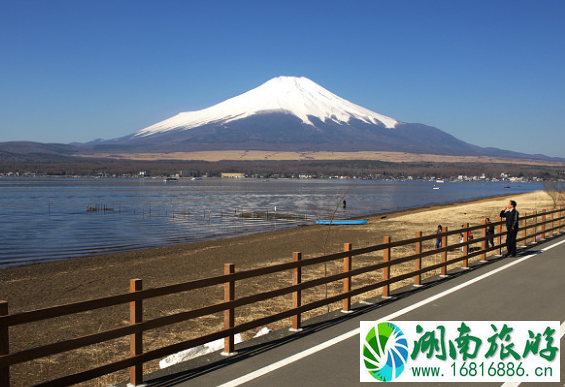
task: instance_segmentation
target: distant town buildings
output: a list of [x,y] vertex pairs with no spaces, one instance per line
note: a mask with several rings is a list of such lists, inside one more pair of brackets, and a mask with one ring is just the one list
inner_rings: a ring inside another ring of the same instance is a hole
[[221,178],[225,178],[240,179],[245,178],[245,174],[243,173],[223,173],[222,171],[221,176]]
[[[470,181],[493,182],[506,182],[510,183],[521,182],[541,182],[555,179],[548,173],[541,177],[537,176],[526,176],[521,172],[516,176],[506,173],[467,175],[440,176],[391,174],[386,172],[373,174],[369,173],[361,175],[336,174],[288,173],[262,173],[240,172],[218,172],[214,173],[192,170],[181,170],[176,173],[160,173],[155,175],[148,171],[138,171],[130,173],[112,173],[105,171],[97,171],[89,175],[72,173],[56,174],[51,174],[35,172],[20,172],[16,171],[0,172],[0,177],[59,177],[76,178],[85,177],[108,178],[137,178],[141,179],[165,177],[176,178],[187,178],[198,179],[219,177],[229,179],[243,179],[247,178],[264,179],[301,179],[306,180],[310,179],[369,180],[410,181],[414,180],[436,182],[466,182]],[[565,181],[562,177],[557,181]]]

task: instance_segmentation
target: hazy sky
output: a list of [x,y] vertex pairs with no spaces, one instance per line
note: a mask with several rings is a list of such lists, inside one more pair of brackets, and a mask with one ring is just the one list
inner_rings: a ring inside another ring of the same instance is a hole
[[270,1],[70,0],[0,0],[0,141],[80,142],[124,136],[183,111],[203,109],[249,90],[279,75],[305,76],[346,100],[401,121],[422,123],[436,127],[460,139],[479,146],[493,146],[516,151],[565,157],[565,1],[473,0]]

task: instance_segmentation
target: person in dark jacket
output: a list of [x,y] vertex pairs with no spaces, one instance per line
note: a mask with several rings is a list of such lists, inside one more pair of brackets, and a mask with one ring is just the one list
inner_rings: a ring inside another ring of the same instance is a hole
[[485,222],[487,226],[486,230],[487,240],[487,248],[489,247],[489,243],[491,247],[494,247],[494,240],[495,228],[493,224],[491,223],[489,218],[487,217],[485,220]]
[[518,226],[519,214],[515,207],[516,207],[516,203],[514,200],[510,200],[508,206],[503,209],[500,214],[500,218],[506,218],[507,237],[506,240],[507,252],[505,256],[509,256],[516,257],[516,239],[518,231]]

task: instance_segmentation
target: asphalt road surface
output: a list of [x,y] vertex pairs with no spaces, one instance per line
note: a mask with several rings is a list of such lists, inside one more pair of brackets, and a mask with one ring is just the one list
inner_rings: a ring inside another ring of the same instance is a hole
[[[218,354],[179,365],[146,377],[148,387],[191,386],[206,387],[216,386],[229,387],[346,386],[367,386],[360,382],[359,349],[359,331],[360,321],[531,321],[559,321],[561,328],[556,336],[561,338],[561,353],[565,347],[565,237],[557,237],[524,251],[516,258],[503,258],[474,268],[460,275],[452,275],[448,280],[437,280],[422,288],[394,293],[396,299],[384,301],[376,298],[373,305],[367,304],[357,305],[355,312],[347,315],[336,312],[333,319],[314,321],[301,332],[284,337],[276,334],[266,338],[264,343],[248,343],[247,347],[237,348],[238,354],[230,358],[222,358]],[[560,354],[560,383],[395,383],[398,386],[475,386],[479,385],[503,387],[528,386],[565,386],[565,355]]]

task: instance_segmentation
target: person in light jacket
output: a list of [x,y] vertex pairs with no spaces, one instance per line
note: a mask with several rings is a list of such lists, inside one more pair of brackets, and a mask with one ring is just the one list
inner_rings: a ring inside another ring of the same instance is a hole
[[500,216],[502,218],[506,218],[507,236],[506,240],[507,252],[505,257],[509,256],[516,257],[516,239],[519,227],[518,223],[519,219],[519,214],[516,208],[516,203],[514,200],[510,200],[508,205],[501,211]]

